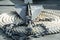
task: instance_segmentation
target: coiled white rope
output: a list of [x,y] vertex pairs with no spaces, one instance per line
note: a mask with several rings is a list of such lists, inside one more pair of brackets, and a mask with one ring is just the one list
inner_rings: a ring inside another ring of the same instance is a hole
[[[50,12],[44,11],[43,10],[40,14],[40,16],[38,16],[37,21],[34,22],[35,25],[40,24],[44,24],[44,25],[48,32],[47,34],[53,34],[51,33],[55,34],[53,33],[59,33],[60,31],[60,17],[56,15],[58,13],[54,13],[56,14]],[[43,27],[39,27],[38,29],[38,27],[34,27],[33,29],[34,33],[38,33],[37,32],[39,33],[40,31],[40,35],[42,32],[42,35],[44,31]],[[43,19],[46,20],[43,18],[46,18],[47,16],[48,20],[50,18],[55,19],[51,21],[40,21],[42,20],[38,21],[40,20],[38,19]],[[41,17],[41,16],[45,16],[42,18]],[[41,15],[42,14],[44,15]]]
[[16,24],[20,22],[22,22],[22,21],[16,14],[12,13],[2,13],[0,16],[0,25],[3,26],[7,24],[11,24],[12,23]]

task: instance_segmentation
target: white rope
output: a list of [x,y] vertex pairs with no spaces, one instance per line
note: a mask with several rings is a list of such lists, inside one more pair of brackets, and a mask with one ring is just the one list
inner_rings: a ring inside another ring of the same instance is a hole
[[10,14],[10,15],[7,13],[2,13],[0,16],[0,25],[3,26],[7,24],[16,23],[23,21],[19,19],[19,17],[14,14],[15,15]]

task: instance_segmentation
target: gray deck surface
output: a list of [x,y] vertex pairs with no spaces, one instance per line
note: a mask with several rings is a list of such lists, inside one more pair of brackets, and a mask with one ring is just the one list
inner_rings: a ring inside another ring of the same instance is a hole
[[2,0],[1,2],[0,0],[0,5],[13,5],[15,4],[8,0]]
[[47,35],[43,37],[38,38],[34,38],[31,40],[60,40],[60,32],[59,34],[49,35]]

